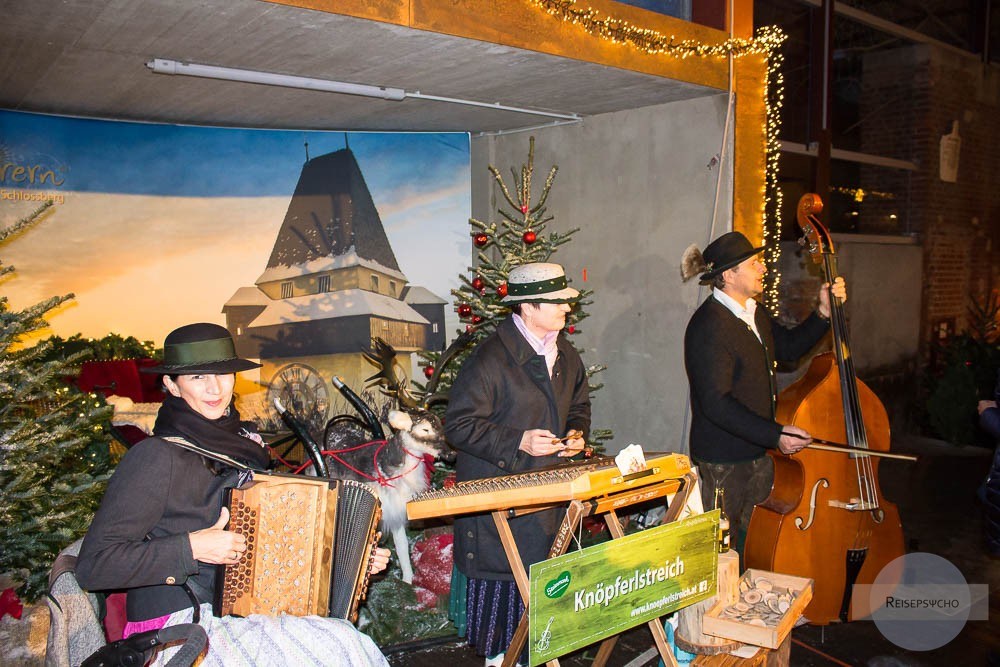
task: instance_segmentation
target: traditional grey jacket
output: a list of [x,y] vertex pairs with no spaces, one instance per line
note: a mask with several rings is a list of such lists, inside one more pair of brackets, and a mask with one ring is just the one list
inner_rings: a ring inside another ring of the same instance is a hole
[[160,617],[193,605],[181,585],[187,582],[201,602],[212,602],[216,566],[194,561],[187,533],[213,526],[219,518],[226,488],[236,486],[238,470],[226,467],[218,474],[212,473],[202,456],[156,437],[151,437],[137,444],[126,453],[113,474],[100,507],[84,540],[77,565],[77,577],[82,587],[88,590],[128,589],[126,608],[129,622]]

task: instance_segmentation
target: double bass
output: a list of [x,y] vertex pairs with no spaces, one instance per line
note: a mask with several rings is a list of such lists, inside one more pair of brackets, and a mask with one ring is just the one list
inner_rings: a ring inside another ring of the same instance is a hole
[[[814,579],[814,596],[803,614],[811,623],[820,625],[869,617],[871,610],[867,594],[851,597],[854,584],[872,584],[884,566],[904,553],[902,529],[897,508],[882,497],[878,477],[878,452],[887,452],[891,441],[887,412],[875,394],[856,378],[843,305],[832,293],[830,318],[833,334],[833,351],[816,356],[804,376],[781,393],[777,402],[776,421],[804,428],[817,440],[849,445],[846,450],[804,448],[792,457],[771,449],[776,475],[770,496],[753,510],[745,548],[745,564],[751,567]],[[832,284],[837,276],[835,249],[828,233],[815,216],[823,209],[819,195],[805,194],[798,203],[797,220],[814,261],[822,264],[826,282]]]

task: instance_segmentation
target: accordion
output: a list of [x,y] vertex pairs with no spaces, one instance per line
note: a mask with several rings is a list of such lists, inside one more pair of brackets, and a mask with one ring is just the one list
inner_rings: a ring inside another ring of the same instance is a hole
[[367,592],[369,561],[377,538],[376,531],[381,515],[381,507],[375,492],[360,482],[289,475],[256,473],[250,483],[229,491],[227,503],[231,516],[228,529],[244,535],[248,549],[236,565],[220,565],[216,580],[214,610],[217,615],[320,615],[356,621],[359,604]]

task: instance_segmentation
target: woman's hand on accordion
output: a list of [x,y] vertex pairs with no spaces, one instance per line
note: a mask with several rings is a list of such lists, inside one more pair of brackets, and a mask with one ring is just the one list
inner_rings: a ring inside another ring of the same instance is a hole
[[213,564],[231,565],[237,563],[246,550],[246,541],[244,535],[224,530],[230,518],[228,509],[223,506],[218,520],[213,526],[190,533],[189,537],[193,558],[198,561]]
[[369,574],[376,574],[381,572],[387,568],[390,556],[390,549],[377,547],[373,549],[369,569]]

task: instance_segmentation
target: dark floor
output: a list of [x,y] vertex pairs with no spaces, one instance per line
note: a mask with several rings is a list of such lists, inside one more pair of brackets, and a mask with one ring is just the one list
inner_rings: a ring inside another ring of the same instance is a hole
[[[1000,666],[988,661],[991,653],[995,661],[1000,653],[1000,560],[992,560],[983,551],[981,536],[981,511],[973,495],[989,468],[991,452],[978,448],[957,448],[938,441],[904,437],[893,441],[893,450],[920,455],[919,463],[883,460],[879,467],[883,496],[898,505],[909,552],[920,551],[940,555],[954,564],[971,584],[987,584],[990,590],[989,620],[969,621],[956,638],[938,650],[908,653],[883,637],[872,621],[816,627],[805,625],[794,630],[790,665],[805,667],[828,667],[836,665],[861,665],[873,667],[945,666],[952,667]],[[402,667],[479,667],[484,661],[456,638],[433,646],[385,647],[391,665]],[[652,653],[653,642],[647,627],[641,626],[622,636],[609,663],[613,667],[656,665],[659,657]],[[593,652],[583,651],[560,660],[565,667],[581,667],[592,664]]]

